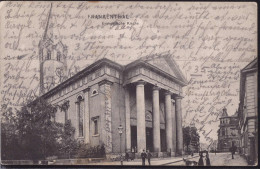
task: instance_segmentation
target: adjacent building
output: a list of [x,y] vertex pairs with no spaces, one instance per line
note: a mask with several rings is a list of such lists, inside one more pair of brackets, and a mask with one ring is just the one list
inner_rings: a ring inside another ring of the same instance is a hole
[[233,146],[237,147],[237,150],[239,150],[240,145],[239,141],[240,137],[239,137],[238,118],[238,112],[231,116],[228,116],[226,107],[225,109],[224,107],[223,112],[220,118],[220,123],[218,133],[218,151],[223,152],[227,152],[231,150],[229,149]]
[[[67,67],[66,61],[67,47],[60,41],[54,42],[51,38],[51,29],[48,25],[50,21],[50,14],[43,37],[39,44],[39,54],[41,78],[40,77],[41,96],[52,104],[60,106],[66,105],[67,109],[58,109],[55,119],[58,122],[65,123],[66,119],[71,121],[76,130],[75,138],[91,145],[99,145],[104,144],[107,154],[110,154],[129,151],[132,152],[142,152],[143,149],[159,154],[162,152],[170,152],[172,155],[183,154],[182,112],[181,101],[183,97],[182,87],[187,86],[187,81],[184,77],[175,61],[169,56],[154,58],[149,60],[143,59],[136,60],[126,65],[122,65],[105,58],[99,60],[88,66],[73,76],[68,78],[66,75]],[[124,129],[121,135],[118,131],[119,127]]]
[[239,119],[239,127],[241,131],[241,141],[240,139],[241,147],[241,154],[243,154],[248,160],[248,162],[253,164],[257,162],[258,156],[258,118],[257,111],[258,113],[257,96],[258,92],[257,87],[257,74],[258,70],[257,65],[257,58],[254,60],[241,70],[240,89],[240,99],[238,115]]

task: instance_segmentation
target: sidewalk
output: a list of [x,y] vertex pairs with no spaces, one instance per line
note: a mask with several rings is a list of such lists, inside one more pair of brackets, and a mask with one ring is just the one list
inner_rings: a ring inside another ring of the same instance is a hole
[[[151,164],[152,166],[157,165],[165,165],[179,162],[183,162],[183,158],[195,158],[198,156],[196,155],[192,156],[194,157],[189,156],[177,157],[160,158],[152,158],[151,160]],[[134,161],[130,161],[130,159],[127,163],[127,161],[123,161],[123,165],[126,166],[131,166],[142,165],[142,160],[140,159],[135,159]],[[87,164],[90,165],[119,165],[120,167],[121,163],[120,161],[116,161],[112,162],[104,161],[105,162],[91,163]],[[148,162],[146,158],[146,163],[144,164],[148,165]]]

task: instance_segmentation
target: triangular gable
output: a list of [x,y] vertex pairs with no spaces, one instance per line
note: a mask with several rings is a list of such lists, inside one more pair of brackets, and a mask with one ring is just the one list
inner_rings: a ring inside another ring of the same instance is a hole
[[178,76],[173,70],[167,63],[165,59],[160,57],[161,58],[157,58],[149,60],[148,63],[156,67],[161,70],[163,70],[163,71],[168,73],[173,76],[173,77],[178,78]]
[[185,84],[187,84],[188,83],[186,79],[182,73],[178,66],[174,60],[171,56],[164,55],[164,56],[154,58],[147,60],[147,62],[161,70],[162,70],[167,73],[183,82]]
[[177,64],[171,56],[167,56],[163,58],[167,61],[166,62],[173,71],[174,69],[174,71],[177,75],[179,80],[180,80],[187,85],[188,83],[188,82],[184,76],[182,72]]

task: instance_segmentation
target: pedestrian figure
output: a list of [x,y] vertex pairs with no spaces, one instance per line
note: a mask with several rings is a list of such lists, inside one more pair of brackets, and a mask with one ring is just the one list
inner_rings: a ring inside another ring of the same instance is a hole
[[207,152],[206,152],[206,166],[211,166],[209,157],[209,153]]
[[130,160],[129,159],[129,155],[127,151],[125,155],[126,161]]
[[150,158],[151,160],[152,155],[149,150],[147,150],[147,154],[148,164],[151,165]]
[[201,154],[200,152],[200,157],[198,162],[198,166],[204,166],[203,157],[204,157],[202,152]]
[[233,145],[230,149],[232,155],[232,159],[234,159],[235,149],[235,147]]
[[141,154],[142,161],[142,165],[145,165],[145,158],[147,157],[147,153],[146,155],[145,150],[143,150],[143,152]]
[[193,155],[193,151],[191,151],[191,155],[193,158],[194,153]]

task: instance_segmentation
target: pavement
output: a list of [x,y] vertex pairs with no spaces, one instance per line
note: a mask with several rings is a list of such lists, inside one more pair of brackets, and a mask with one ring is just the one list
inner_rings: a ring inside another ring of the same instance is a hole
[[[245,159],[241,156],[237,154],[234,155],[234,159],[232,159],[231,153],[220,153],[214,154],[216,153],[209,153],[210,163],[211,161],[211,166],[248,166],[248,165]],[[156,166],[161,166],[159,165],[168,166],[185,166],[185,161],[184,163],[183,158],[187,159],[191,161],[195,161],[198,162],[199,158],[199,156],[196,152],[192,158],[189,154],[189,156],[178,157],[160,158],[155,158],[151,159],[151,165]],[[133,161],[125,161],[124,160],[123,165],[128,166],[135,166],[142,165],[141,159],[136,159]],[[120,161],[116,161],[112,162],[106,162],[90,163],[87,165],[121,165]],[[146,165],[148,165],[147,159],[146,161]]]
[[[194,156],[192,157],[189,155],[188,157],[187,155],[182,157],[176,157],[158,158],[152,158],[151,160],[151,164],[152,166],[167,165],[174,165],[172,164],[179,166],[184,166],[185,164],[183,160],[183,158],[192,160],[193,159],[199,157],[198,154],[194,154]],[[123,165],[126,166],[135,166],[142,165],[142,163],[141,159],[134,159],[133,161],[129,160],[130,161],[123,161]],[[89,165],[121,165],[121,162],[119,161],[115,161],[111,162],[103,162],[93,163],[89,163]],[[146,163],[144,164],[148,165],[148,162],[146,158]]]

